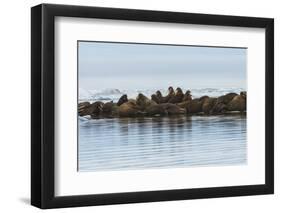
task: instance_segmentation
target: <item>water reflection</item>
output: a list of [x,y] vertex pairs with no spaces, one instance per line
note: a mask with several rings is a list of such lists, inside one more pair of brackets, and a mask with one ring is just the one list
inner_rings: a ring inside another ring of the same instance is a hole
[[246,163],[247,159],[246,132],[246,115],[235,115],[227,116],[223,116],[195,116],[155,117],[102,119],[98,120],[79,121],[79,154],[78,159],[79,171],[95,171],[118,170],[162,168],[174,168],[194,166],[223,165],[234,165]]

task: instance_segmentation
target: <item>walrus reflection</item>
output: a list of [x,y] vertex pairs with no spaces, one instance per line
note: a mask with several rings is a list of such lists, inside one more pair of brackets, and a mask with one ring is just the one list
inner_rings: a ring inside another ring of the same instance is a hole
[[119,125],[117,125],[120,131],[121,132],[126,135],[127,135],[129,131],[129,129],[130,119],[132,118],[126,117],[122,118],[119,118],[114,121],[118,122]]

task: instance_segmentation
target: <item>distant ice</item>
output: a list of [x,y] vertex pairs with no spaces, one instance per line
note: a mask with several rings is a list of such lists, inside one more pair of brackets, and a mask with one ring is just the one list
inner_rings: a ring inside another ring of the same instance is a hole
[[[145,89],[125,90],[121,90],[114,88],[109,88],[98,90],[88,90],[81,88],[79,88],[79,101],[100,101],[104,102],[111,101],[117,102],[120,97],[124,94],[127,94],[128,98],[136,98],[139,93],[141,93],[150,98],[151,95],[155,93],[157,89],[154,90],[150,89]],[[203,96],[203,95],[207,95],[211,97],[217,97],[231,92],[235,92],[239,94],[241,91],[245,91],[245,89],[243,88],[236,88],[233,87],[229,88],[193,88],[195,89],[189,88],[182,88],[184,93],[186,90],[190,90],[193,97],[193,98],[197,98]],[[159,89],[163,95],[167,95],[167,89]]]

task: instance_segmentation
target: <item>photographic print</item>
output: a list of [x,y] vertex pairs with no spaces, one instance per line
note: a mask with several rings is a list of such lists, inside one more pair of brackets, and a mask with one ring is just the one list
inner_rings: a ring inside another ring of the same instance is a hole
[[269,194],[274,194],[274,19],[270,18],[203,14],[176,12],[50,4],[41,4],[31,8],[31,178],[31,204],[42,209],[53,208],[181,200]]
[[247,165],[247,118],[246,114],[247,84],[247,48],[241,47],[205,46],[165,44],[77,41],[78,79],[78,172],[122,171],[131,170],[160,169],[194,167]]

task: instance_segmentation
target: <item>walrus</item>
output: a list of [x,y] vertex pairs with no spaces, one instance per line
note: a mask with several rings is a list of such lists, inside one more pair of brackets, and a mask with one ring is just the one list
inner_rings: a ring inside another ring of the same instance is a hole
[[141,93],[139,93],[136,99],[136,103],[141,110],[145,110],[146,108],[157,104],[155,101],[151,100]]
[[175,95],[171,97],[168,101],[168,103],[178,103],[182,102],[182,101],[184,97],[184,95],[181,88],[178,87],[176,90],[176,91]]
[[242,112],[246,111],[246,92],[240,92],[240,95],[235,96],[227,105],[227,111],[238,111]]
[[117,114],[117,109],[118,107],[116,103],[113,103],[113,101],[112,101],[105,103],[102,107],[101,112],[103,116],[113,116]]
[[181,108],[175,104],[167,103],[165,103],[163,104],[166,110],[168,115],[173,115],[184,114],[186,113],[186,109]]
[[213,113],[222,113],[226,111],[227,109],[227,105],[234,97],[238,95],[237,93],[228,93],[228,94],[218,97],[216,103],[213,108],[213,110],[212,108]]
[[186,109],[187,105],[192,101],[191,100],[187,101],[184,101],[180,103],[175,104],[180,107],[181,108],[182,108]]
[[161,102],[161,101],[157,96],[156,94],[152,94],[151,96],[151,100],[152,100],[158,104],[162,103]]
[[117,112],[120,117],[132,117],[137,116],[143,113],[140,110],[140,109],[136,103],[136,101],[132,100],[127,100],[129,101],[122,104],[118,107]]
[[126,94],[122,95],[119,99],[117,103],[117,106],[119,106],[126,102],[128,102],[128,99]]
[[189,90],[187,90],[184,95],[182,102],[189,101],[193,100],[192,99],[191,91]]
[[238,95],[237,93],[228,93],[228,94],[218,97],[217,101],[220,102],[225,103],[223,104],[228,104],[234,97]]
[[163,103],[161,104],[153,105],[147,108],[145,111],[146,114],[151,116],[160,115],[172,115],[185,114],[186,110],[181,108],[178,106],[174,104],[168,103]]
[[160,102],[161,103],[163,103],[163,97],[162,93],[158,90],[156,91],[156,95],[158,99]]
[[168,95],[162,98],[163,102],[162,100],[162,103],[167,103],[171,98],[175,96],[175,93],[173,87],[170,86],[168,89]]
[[78,104],[78,113],[82,112],[83,110],[89,106],[90,106],[90,102],[82,102]]
[[215,104],[216,104],[217,98],[213,98],[209,97],[211,98],[206,98],[203,103],[202,106],[202,112],[205,114],[211,114],[213,113],[212,110]]
[[97,116],[101,113],[103,105],[103,102],[99,101],[97,101],[93,103],[84,108],[79,113],[80,116],[90,115],[93,116]]
[[164,104],[156,104],[158,105],[153,105],[146,108],[145,113],[150,116],[160,115],[164,116],[162,115],[167,115],[168,113],[163,105]]
[[205,100],[206,100],[210,97],[206,96],[202,96],[201,98],[197,98],[192,100],[187,103],[186,109],[186,113],[190,114],[201,113],[202,111],[202,106]]

